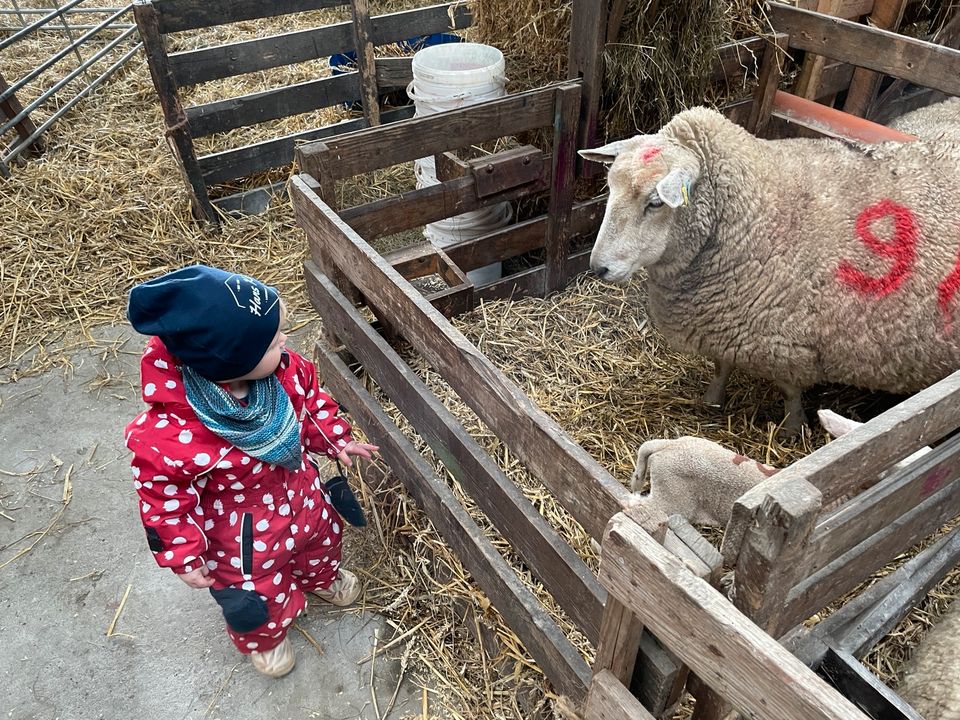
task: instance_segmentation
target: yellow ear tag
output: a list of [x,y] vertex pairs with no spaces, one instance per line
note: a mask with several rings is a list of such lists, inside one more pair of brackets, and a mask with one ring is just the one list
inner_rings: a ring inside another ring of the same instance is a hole
[[681,192],[683,199],[683,205],[685,206],[689,204],[689,197],[687,185],[685,183],[681,185]]

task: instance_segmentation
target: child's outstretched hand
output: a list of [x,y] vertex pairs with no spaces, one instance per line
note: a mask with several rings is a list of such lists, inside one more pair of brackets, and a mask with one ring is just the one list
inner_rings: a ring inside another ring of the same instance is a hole
[[205,565],[201,565],[200,567],[190,572],[178,575],[179,578],[189,586],[196,589],[202,589],[210,587],[214,584],[214,579],[208,576],[210,572]]
[[348,467],[352,467],[351,455],[365,458],[366,459],[371,459],[373,453],[379,450],[379,446],[351,441],[338,453],[337,459]]

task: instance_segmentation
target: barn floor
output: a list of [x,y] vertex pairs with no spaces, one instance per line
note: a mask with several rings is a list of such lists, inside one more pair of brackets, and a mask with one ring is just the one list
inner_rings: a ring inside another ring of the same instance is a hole
[[[207,593],[190,589],[154,563],[147,549],[132,492],[127,453],[122,442],[122,425],[143,407],[139,394],[139,352],[144,340],[128,329],[103,326],[92,334],[90,348],[71,354],[70,369],[52,371],[0,386],[0,635],[4,639],[0,661],[0,716],[14,720],[42,718],[255,718],[394,719],[422,714],[422,690],[407,679],[395,651],[373,653],[375,633],[381,647],[398,633],[373,611],[313,606],[291,634],[299,664],[285,679],[273,680],[257,674],[226,638],[219,609]],[[362,560],[369,556],[370,532],[353,528],[348,532],[346,557],[367,581],[367,598],[379,584],[374,566]]]

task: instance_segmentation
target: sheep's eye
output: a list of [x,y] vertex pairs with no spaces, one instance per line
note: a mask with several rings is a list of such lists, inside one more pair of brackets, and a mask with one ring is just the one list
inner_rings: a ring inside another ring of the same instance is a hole
[[657,195],[655,195],[649,199],[646,206],[645,211],[647,211],[661,207],[664,204],[662,199]]

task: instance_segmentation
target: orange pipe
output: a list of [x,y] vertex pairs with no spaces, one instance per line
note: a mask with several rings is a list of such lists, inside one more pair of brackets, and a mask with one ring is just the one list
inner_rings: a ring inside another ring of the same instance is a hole
[[830,134],[868,143],[917,141],[916,137],[862,118],[783,91],[777,90],[773,102],[773,110],[783,117],[813,126]]

